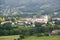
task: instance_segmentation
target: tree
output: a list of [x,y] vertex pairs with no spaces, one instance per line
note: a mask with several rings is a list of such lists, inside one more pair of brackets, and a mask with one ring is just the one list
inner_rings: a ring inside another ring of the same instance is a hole
[[35,22],[35,27],[41,27],[42,24],[38,22]]
[[55,25],[49,24],[51,23],[48,23],[45,28],[45,32],[52,32],[50,31],[54,30]]
[[36,33],[41,33],[41,29],[42,25],[41,27],[42,24],[38,22],[35,22],[35,29]]
[[2,25],[3,29],[8,30],[12,29],[13,27],[12,28],[11,23],[6,23]]
[[55,23],[55,24],[60,25],[60,20],[56,20]]
[[3,22],[3,18],[0,17],[0,23]]
[[10,19],[14,22],[16,21],[16,18],[14,18]]

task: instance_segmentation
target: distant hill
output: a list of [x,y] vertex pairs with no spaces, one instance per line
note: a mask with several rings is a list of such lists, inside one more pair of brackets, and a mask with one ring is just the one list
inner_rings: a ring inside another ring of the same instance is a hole
[[5,14],[10,15],[15,13],[13,12],[20,12],[20,13],[16,13],[19,14],[20,14],[22,12],[25,13],[25,12],[29,12],[30,14],[30,12],[34,13],[38,14],[36,13],[41,13],[42,9],[43,11],[42,15],[43,14],[52,14],[52,13],[60,11],[60,0],[5,0],[4,6],[2,7],[4,7],[4,11],[3,14]]

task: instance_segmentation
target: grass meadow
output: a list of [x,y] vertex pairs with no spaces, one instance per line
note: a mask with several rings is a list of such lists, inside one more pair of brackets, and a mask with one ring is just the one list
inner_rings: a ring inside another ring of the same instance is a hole
[[[21,40],[60,40],[60,36],[56,35],[58,36],[42,36],[42,37],[30,36],[23,39]],[[11,36],[0,36],[0,40],[13,40],[19,38],[19,35],[15,35]]]

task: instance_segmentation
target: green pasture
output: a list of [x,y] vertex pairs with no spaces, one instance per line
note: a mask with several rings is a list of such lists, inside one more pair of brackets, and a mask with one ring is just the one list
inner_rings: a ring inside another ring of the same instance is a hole
[[[40,37],[32,36],[28,36],[30,37],[26,37],[23,39],[21,40],[60,40],[60,36],[44,36]],[[0,36],[0,40],[13,40],[19,38],[19,35],[15,35],[11,36]]]

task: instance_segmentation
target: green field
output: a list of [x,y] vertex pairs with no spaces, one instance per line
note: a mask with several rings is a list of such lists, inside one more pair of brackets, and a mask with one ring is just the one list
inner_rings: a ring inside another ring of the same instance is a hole
[[13,40],[18,38],[20,36],[18,35],[13,36],[15,35],[11,36],[0,36],[0,40]]
[[[22,40],[60,40],[60,36],[46,36],[42,37],[30,36],[31,37],[27,37],[24,39]],[[13,40],[19,38],[19,36],[17,35],[13,36],[0,36],[0,40]]]

